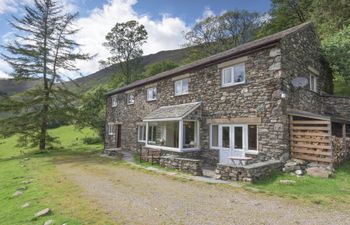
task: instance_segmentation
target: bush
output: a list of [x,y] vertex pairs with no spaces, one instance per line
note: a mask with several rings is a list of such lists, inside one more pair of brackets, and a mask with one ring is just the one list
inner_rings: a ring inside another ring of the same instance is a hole
[[82,140],[84,144],[92,145],[93,144],[98,144],[102,143],[102,139],[99,137],[84,137]]

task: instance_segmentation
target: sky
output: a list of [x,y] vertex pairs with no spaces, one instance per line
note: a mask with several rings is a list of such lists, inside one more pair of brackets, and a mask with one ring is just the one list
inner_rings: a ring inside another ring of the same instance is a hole
[[[71,78],[75,78],[82,75],[88,75],[99,70],[99,65],[98,61],[105,59],[109,56],[109,52],[101,45],[105,40],[105,36],[117,22],[125,22],[131,20],[135,20],[144,25],[148,33],[148,38],[147,42],[143,47],[144,55],[155,53],[164,50],[168,50],[181,48],[185,42],[184,35],[196,22],[206,17],[213,15],[218,15],[230,10],[246,10],[267,13],[270,7],[270,0],[57,0],[65,5],[65,9],[69,12],[79,12],[79,17],[76,22],[80,30],[74,38],[77,43],[81,44],[81,50],[85,53],[97,56],[92,60],[88,61],[78,61],[76,65],[80,69],[80,73],[70,74]],[[8,21],[13,14],[19,17],[23,16],[23,7],[26,5],[31,5],[33,0],[0,0],[0,45],[13,40],[14,29],[10,27]],[[10,67],[0,58],[0,78],[8,78],[11,71]],[[1,48],[0,53],[5,52]]]

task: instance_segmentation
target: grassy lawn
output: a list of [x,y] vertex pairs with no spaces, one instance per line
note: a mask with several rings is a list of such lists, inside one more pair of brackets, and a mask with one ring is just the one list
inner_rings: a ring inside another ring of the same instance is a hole
[[[274,174],[272,177],[256,184],[250,184],[247,186],[257,188],[263,192],[284,197],[289,197],[318,204],[339,207],[344,207],[349,208],[348,203],[350,200],[350,162],[347,161],[337,169],[337,170],[333,178],[327,179],[312,177],[306,175],[301,177],[297,177],[289,174],[283,173]],[[293,180],[297,182],[292,185],[280,184],[279,180]]]
[[[53,219],[56,224],[114,224],[110,217],[101,212],[94,204],[81,197],[81,190],[66,179],[66,177],[55,168],[54,160],[58,157],[68,159],[77,155],[83,155],[96,158],[96,154],[101,151],[102,146],[98,144],[92,145],[84,145],[81,138],[96,136],[91,130],[85,129],[80,132],[69,126],[56,129],[50,131],[52,135],[60,137],[61,145],[57,146],[53,149],[46,153],[38,154],[32,148],[25,149],[16,147],[16,137],[12,137],[5,140],[0,139],[0,225],[31,224],[42,224],[49,219]],[[53,209],[50,215],[41,218],[35,219],[33,214],[45,208]],[[21,187],[25,189],[22,196],[12,197],[16,190]],[[30,203],[30,207],[24,208],[20,207],[26,202]],[[25,184],[26,180],[31,183]]]

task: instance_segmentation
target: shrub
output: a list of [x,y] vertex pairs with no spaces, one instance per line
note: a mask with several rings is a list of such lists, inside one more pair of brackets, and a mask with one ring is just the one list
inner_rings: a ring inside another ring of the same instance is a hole
[[98,144],[102,143],[102,139],[99,137],[84,137],[82,140],[84,144],[92,145],[93,144]]

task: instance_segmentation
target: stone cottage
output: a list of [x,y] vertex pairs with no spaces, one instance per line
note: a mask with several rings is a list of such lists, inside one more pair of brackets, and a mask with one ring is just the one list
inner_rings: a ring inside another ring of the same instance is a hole
[[[107,93],[107,103],[105,152],[110,154],[121,149],[141,153],[146,159],[157,151],[162,165],[187,165],[186,162],[214,167],[223,168],[223,166],[253,164],[277,160],[284,161],[291,157],[321,163],[336,164],[347,157],[346,136],[350,136],[350,99],[345,97],[336,97],[331,95],[333,90],[331,73],[321,54],[319,41],[311,23],[306,23],[267,37],[247,43],[226,51],[130,84]],[[338,145],[333,144],[336,138]]]

